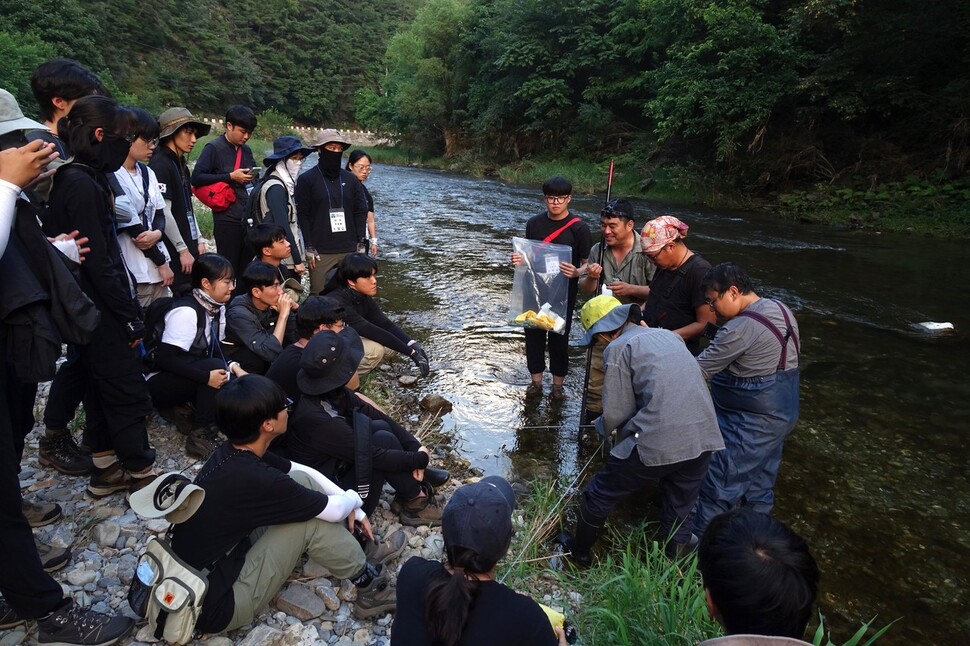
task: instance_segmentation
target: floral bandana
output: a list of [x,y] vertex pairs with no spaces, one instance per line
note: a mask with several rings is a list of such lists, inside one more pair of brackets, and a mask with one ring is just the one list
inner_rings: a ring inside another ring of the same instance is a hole
[[660,251],[663,247],[672,242],[686,237],[689,227],[677,218],[673,216],[661,216],[646,223],[641,234],[641,241],[642,249],[645,253],[654,254]]

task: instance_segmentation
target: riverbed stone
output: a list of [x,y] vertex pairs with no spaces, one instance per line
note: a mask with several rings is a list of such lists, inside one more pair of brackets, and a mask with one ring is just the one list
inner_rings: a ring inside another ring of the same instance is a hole
[[408,387],[412,387],[416,386],[418,382],[418,378],[413,375],[402,375],[398,377],[398,382],[403,386]]
[[260,625],[253,628],[238,644],[238,646],[281,646],[283,638],[283,631],[273,627],[265,625]]
[[362,628],[357,630],[354,634],[353,639],[353,644],[371,644],[373,639],[370,631],[366,628]]
[[93,583],[97,577],[97,573],[88,569],[83,565],[74,569],[67,573],[66,578],[69,583],[74,586],[83,586],[90,583]]
[[311,559],[307,559],[306,563],[302,566],[302,574],[303,578],[314,579],[331,577],[331,574],[327,568]]
[[296,582],[284,588],[276,597],[275,604],[280,610],[301,620],[308,620],[320,616],[326,609],[323,600],[307,587]]
[[453,411],[453,404],[440,395],[436,394],[430,394],[421,399],[420,404],[421,408],[433,413],[445,413]]
[[121,528],[116,522],[104,521],[95,526],[92,530],[92,537],[100,546],[109,547],[114,547],[120,536]]

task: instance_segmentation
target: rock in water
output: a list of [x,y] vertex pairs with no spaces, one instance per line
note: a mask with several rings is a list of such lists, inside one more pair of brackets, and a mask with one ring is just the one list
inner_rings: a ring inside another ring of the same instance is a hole
[[453,407],[452,403],[440,395],[432,394],[424,397],[420,402],[421,408],[430,412],[437,412],[446,413],[452,411]]

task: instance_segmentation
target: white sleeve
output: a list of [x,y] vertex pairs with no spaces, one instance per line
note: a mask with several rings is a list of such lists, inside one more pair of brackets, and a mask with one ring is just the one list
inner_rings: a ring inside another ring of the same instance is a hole
[[[346,510],[338,520],[344,519],[351,510],[356,510],[355,517],[358,520],[363,520],[367,515],[360,509],[363,503],[356,491],[350,490],[345,490],[318,471],[309,466],[303,465],[291,460],[291,467],[289,474],[296,472],[301,472],[306,474],[316,482],[327,495],[336,498],[341,497],[349,499],[350,495],[356,497],[356,504]],[[329,511],[330,507],[330,503],[318,517],[324,520],[330,520],[321,516]]]
[[165,315],[165,326],[162,336],[162,342],[171,345],[176,346],[187,352],[189,351],[197,333],[198,316],[194,309],[190,307],[176,307]]
[[10,182],[4,180],[0,180],[0,256],[2,256],[6,247],[16,214],[16,201],[21,191],[21,189]]
[[325,508],[315,517],[325,521],[335,523],[343,521],[349,514],[355,510],[360,511],[359,506],[361,503],[360,497],[356,496],[356,492],[353,492],[349,491],[339,494],[328,494],[328,502]]
[[163,200],[165,219],[165,235],[179,253],[187,249],[187,245],[184,241],[178,228],[178,225],[171,210],[171,200]]

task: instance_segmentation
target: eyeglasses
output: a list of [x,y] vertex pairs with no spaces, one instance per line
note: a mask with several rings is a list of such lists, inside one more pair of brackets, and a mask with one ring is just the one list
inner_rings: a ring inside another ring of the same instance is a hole
[[144,137],[139,136],[142,140],[146,142],[149,148],[154,148],[158,146],[160,142],[159,138],[148,139]]
[[372,169],[370,165],[362,165],[356,164],[351,166],[358,171],[365,174],[370,173]]
[[558,204],[565,203],[571,196],[567,195],[565,196],[545,196],[545,201],[552,204]]
[[713,310],[715,309],[715,304],[724,294],[724,292],[719,292],[716,297],[710,298],[705,298],[704,302]]
[[292,413],[294,402],[293,400],[287,397],[286,399],[285,397],[285,404],[284,408],[280,411],[285,410],[289,413]]
[[339,332],[343,330],[346,326],[346,323],[342,321],[337,321],[327,326],[327,327],[334,331]]
[[658,257],[665,251],[667,247],[665,246],[653,254],[647,252],[646,254],[649,260],[655,262]]
[[127,134],[123,135],[116,133],[105,131],[105,136],[117,140],[122,140],[126,141],[129,145],[135,142],[138,136],[134,134]]

